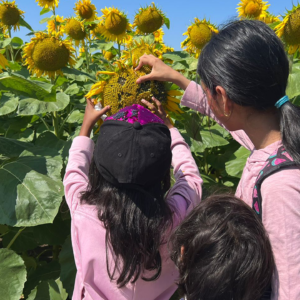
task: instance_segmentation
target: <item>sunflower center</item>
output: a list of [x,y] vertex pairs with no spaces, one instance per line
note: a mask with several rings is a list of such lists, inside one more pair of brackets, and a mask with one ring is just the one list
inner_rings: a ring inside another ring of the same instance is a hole
[[1,5],[0,8],[0,18],[3,24],[11,26],[17,24],[19,20],[20,16],[19,10],[15,7],[8,7],[4,5]]
[[190,33],[189,33],[191,41],[198,49],[202,49],[210,40],[212,36],[212,33],[210,29],[207,25],[203,24],[198,24],[200,25],[194,25],[191,29]]
[[245,13],[247,16],[254,17],[258,17],[261,13],[261,9],[259,4],[255,2],[251,1],[245,6]]
[[76,40],[83,40],[85,37],[85,32],[82,28],[80,22],[74,19],[70,19],[72,20],[69,20],[65,28],[67,34],[72,38]]
[[300,43],[300,8],[298,8],[295,12],[291,14],[287,23],[284,28],[284,38],[287,43],[291,45],[296,45]]
[[84,19],[88,19],[92,17],[93,15],[93,9],[88,5],[82,5],[79,10],[79,13],[80,17]]
[[38,42],[34,47],[32,53],[32,58],[36,67],[37,68],[44,71],[56,71],[66,66],[69,60],[70,54],[68,50],[65,45],[61,44],[56,40],[52,38],[47,38]]
[[156,10],[153,10],[153,8],[149,8],[145,10],[138,16],[137,24],[138,22],[137,26],[139,30],[145,33],[151,33],[159,29],[163,24],[163,18],[161,14]]
[[118,35],[122,34],[126,31],[127,25],[127,21],[125,17],[117,13],[113,12],[111,12],[106,18],[105,23],[105,27],[111,34]]
[[167,94],[163,82],[153,81],[148,81],[141,84],[140,85],[136,84],[137,78],[146,74],[151,71],[143,68],[143,70],[134,72],[133,70],[129,70],[121,72],[113,76],[107,83],[104,89],[103,94],[104,105],[111,105],[111,114],[115,113],[121,108],[135,104],[139,104],[143,105],[140,100],[144,99],[150,101],[153,96],[155,97],[164,103],[167,101]]

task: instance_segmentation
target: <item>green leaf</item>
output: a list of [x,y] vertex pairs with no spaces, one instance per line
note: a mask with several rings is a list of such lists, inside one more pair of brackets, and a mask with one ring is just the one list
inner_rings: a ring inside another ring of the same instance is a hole
[[164,23],[169,30],[170,28],[170,22],[169,18],[165,17],[164,18]]
[[0,100],[0,116],[6,115],[16,110],[17,106],[18,106],[19,98],[15,97],[14,96],[14,95],[7,93],[3,93]]
[[182,51],[173,51],[175,52],[171,52],[163,54],[163,58],[165,59],[169,59],[173,61],[174,62],[181,62],[186,60],[189,56],[190,55],[186,52]]
[[22,67],[18,62],[14,62],[8,61],[9,65],[9,68],[13,71],[21,71]]
[[56,94],[56,102],[50,102],[40,101],[36,99],[31,98],[27,98],[19,101],[19,105],[18,112],[19,115],[37,115],[45,113],[50,112],[60,111],[66,108],[70,101],[70,97],[64,93],[62,92],[61,92]]
[[40,13],[40,15],[46,14],[47,13],[51,11],[49,8],[43,8]]
[[90,80],[94,82],[96,82],[96,78],[88,74],[78,70],[65,67],[61,69],[62,70],[64,74],[67,78],[72,79],[77,81],[81,81],[84,82]]
[[286,93],[290,99],[291,99],[299,95],[300,95],[300,70],[299,70],[295,73],[293,73],[289,75],[288,86],[286,92]]
[[13,300],[20,299],[22,294],[23,288],[26,281],[26,268],[24,262],[21,257],[11,250],[3,248],[5,249],[0,249],[0,284],[1,298],[7,300]]
[[55,17],[53,14],[51,17],[47,17],[42,19],[39,23],[42,24],[50,21],[54,19]]
[[30,128],[25,128],[27,129],[18,132],[10,130],[8,132],[6,135],[7,138],[15,139],[16,140],[26,142],[31,142],[34,138],[34,130]]
[[80,91],[80,87],[77,87],[79,86],[75,83],[73,84],[68,86],[68,87],[64,92],[68,95],[72,96],[78,94]]
[[90,49],[92,53],[93,52],[94,52],[98,50],[103,50],[107,51],[111,49],[114,45],[114,42],[108,42],[104,40],[95,40],[97,41],[93,41],[93,42]]
[[7,38],[3,41],[0,41],[0,48],[4,48],[10,44],[12,39],[11,38]]
[[249,157],[250,153],[250,151],[245,148],[241,146],[230,158],[229,161],[227,161],[225,165],[227,173],[231,176],[240,178],[241,176],[248,157]]
[[34,31],[30,25],[20,16],[19,21],[20,26],[21,26],[25,27],[31,31]]
[[56,96],[52,89],[53,85],[44,82],[32,80],[27,79],[22,76],[14,74],[15,75],[9,75],[8,73],[4,73],[0,75],[0,90],[7,90],[12,92],[17,95],[38,99],[42,101],[51,102],[56,102]]
[[76,110],[72,112],[67,121],[67,123],[80,123],[80,125],[83,121],[84,113],[83,113],[78,110]]
[[24,43],[22,39],[18,37],[13,37],[15,38],[12,38],[11,42],[13,46],[19,47],[23,45],[23,43]]
[[61,267],[61,269],[60,278],[70,298],[72,298],[76,274],[77,271],[74,259],[73,250],[71,241],[71,237],[69,236],[66,240],[63,246],[59,256],[59,260]]

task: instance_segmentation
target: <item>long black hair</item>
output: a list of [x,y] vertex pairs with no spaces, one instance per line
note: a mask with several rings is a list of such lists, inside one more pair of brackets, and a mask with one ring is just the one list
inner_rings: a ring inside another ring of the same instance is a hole
[[[264,23],[260,21],[250,20],[234,21],[226,25],[218,34],[213,36],[209,43],[205,46],[199,58],[198,68],[198,72],[203,82],[209,89],[214,96],[216,93],[215,86],[222,86],[231,100],[237,104],[243,106],[251,106],[259,110],[264,110],[274,107],[275,103],[285,95],[288,80],[289,70],[289,62],[283,44],[273,31]],[[300,164],[300,108],[289,102],[279,108],[280,127],[282,142],[286,149],[296,162]]]
[[[103,178],[96,166],[94,159],[92,159],[89,174],[89,185],[87,190],[81,196],[81,202],[96,206],[98,210],[98,219],[102,221],[106,231],[106,257],[107,271],[111,280],[116,280],[118,287],[122,287],[130,282],[134,283],[144,271],[149,270],[153,276],[147,277],[141,277],[145,280],[150,281],[157,279],[161,272],[161,257],[159,251],[160,246],[167,241],[165,234],[172,225],[172,214],[170,209],[164,198],[165,193],[170,189],[170,172],[167,173],[163,181],[159,183],[160,191],[148,189],[147,191],[125,188],[116,187]],[[109,265],[109,255],[111,251],[114,263],[113,267]]]
[[270,286],[275,264],[269,238],[261,222],[253,210],[245,203],[236,197],[224,194],[212,196],[200,203],[177,228],[171,236],[172,251],[171,258],[179,268],[180,276],[178,284],[187,300],[257,300],[261,298],[265,291]]

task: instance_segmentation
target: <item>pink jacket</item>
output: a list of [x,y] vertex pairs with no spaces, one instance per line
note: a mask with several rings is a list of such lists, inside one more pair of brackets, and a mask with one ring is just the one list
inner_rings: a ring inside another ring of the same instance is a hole
[[[118,300],[126,299],[139,300],[168,300],[177,288],[175,282],[178,277],[178,272],[174,264],[169,257],[167,246],[163,245],[160,251],[162,259],[162,272],[159,278],[155,281],[147,282],[139,278],[135,284],[130,284],[120,289],[108,277],[106,266],[105,239],[105,230],[98,218],[96,207],[80,203],[79,197],[81,192],[87,189],[89,167],[94,147],[94,142],[90,139],[86,137],[75,137],[69,153],[69,159],[64,180],[65,192],[65,197],[71,212],[72,219],[71,232],[73,249],[77,271],[73,299],[97,300],[101,299]],[[173,156],[172,161],[176,183],[169,192],[166,199],[174,213],[174,227],[181,221],[194,206],[200,202],[202,191],[202,181],[196,164],[187,145],[177,129],[174,128],[170,130],[172,139],[172,143],[171,147]]]
[[[272,246],[276,264],[277,272],[274,276],[272,287],[273,291],[272,295],[272,299],[285,300],[300,300],[300,169],[291,168],[274,174],[266,179],[261,187],[262,199],[263,223],[269,235]],[[252,207],[252,195],[253,189],[258,173],[263,167],[267,158],[281,145],[281,142],[276,142],[263,149],[256,150],[251,141],[243,130],[231,132],[232,136],[243,146],[251,151],[251,154],[247,160],[243,173],[236,192],[236,196],[240,198]],[[181,104],[191,108],[215,119],[215,117],[209,108],[206,97],[202,90],[201,86],[192,81],[186,90],[181,102]]]

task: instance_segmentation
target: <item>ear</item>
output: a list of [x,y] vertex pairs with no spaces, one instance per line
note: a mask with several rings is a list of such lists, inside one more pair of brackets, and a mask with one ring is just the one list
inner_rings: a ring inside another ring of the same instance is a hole
[[219,110],[223,112],[224,116],[228,116],[227,117],[231,115],[233,108],[233,103],[228,97],[226,92],[224,88],[220,86],[217,86],[216,88],[218,107],[219,105]]

